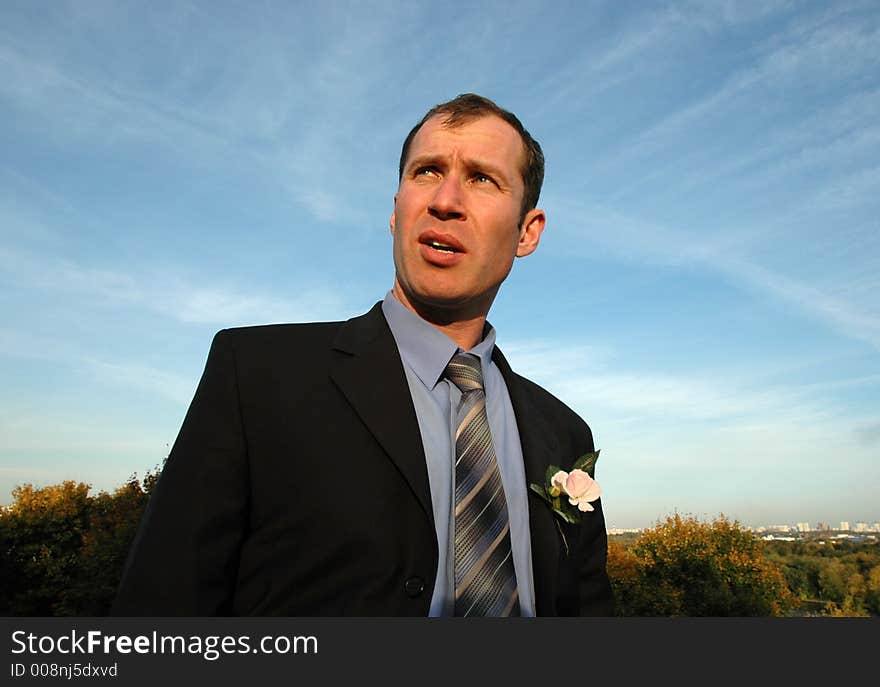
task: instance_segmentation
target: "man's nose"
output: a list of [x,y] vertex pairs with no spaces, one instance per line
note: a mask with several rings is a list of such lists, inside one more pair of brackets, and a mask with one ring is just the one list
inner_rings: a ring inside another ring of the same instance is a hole
[[437,188],[435,193],[428,207],[429,213],[439,219],[445,220],[454,219],[461,219],[465,217],[462,194],[462,189],[460,183],[452,174],[444,178],[442,182]]

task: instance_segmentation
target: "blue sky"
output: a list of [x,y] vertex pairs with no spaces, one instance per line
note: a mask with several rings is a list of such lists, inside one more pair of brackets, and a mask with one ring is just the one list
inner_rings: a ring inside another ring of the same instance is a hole
[[484,2],[45,2],[5,0],[0,9],[0,502],[9,503],[14,485],[77,479],[108,490],[160,463],[173,442],[203,367],[213,333],[224,327],[273,322],[345,319],[367,310],[393,283],[389,226],[401,140],[426,109],[461,92],[479,92],[518,114],[546,151],[547,171],[541,202],[549,221],[537,253],[517,262],[489,317],[513,366],[562,398],[590,423],[601,455],[597,468],[609,527],[645,527],[675,511],[709,518],[721,512],[748,525],[880,520],[880,8],[876,2]]

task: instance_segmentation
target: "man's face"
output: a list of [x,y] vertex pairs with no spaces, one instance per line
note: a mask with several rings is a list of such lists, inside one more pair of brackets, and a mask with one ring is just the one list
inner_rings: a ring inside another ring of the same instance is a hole
[[448,321],[485,316],[501,284],[508,274],[515,256],[523,257],[534,251],[544,225],[544,213],[533,208],[520,223],[524,185],[521,173],[524,147],[516,130],[499,117],[488,115],[454,128],[443,127],[443,117],[438,115],[425,122],[412,141],[390,219],[396,275],[394,293],[403,303],[423,316],[430,314]]

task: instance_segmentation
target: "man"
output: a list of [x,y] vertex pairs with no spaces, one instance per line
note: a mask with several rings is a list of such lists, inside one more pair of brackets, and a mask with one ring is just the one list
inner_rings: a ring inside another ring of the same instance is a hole
[[590,429],[571,410],[538,386],[513,373],[498,348],[486,315],[515,258],[534,252],[545,225],[545,213],[536,207],[543,176],[542,151],[515,116],[478,95],[466,94],[430,110],[408,135],[401,152],[399,185],[390,221],[395,269],[393,289],[365,315],[344,322],[282,325],[223,330],[215,337],[201,382],[151,500],[129,557],[113,612],[124,615],[286,615],[290,616],[479,615],[608,615],[614,607],[605,567],[607,541],[600,500],[575,525],[562,520],[527,485],[544,482],[549,464],[568,470],[576,458],[594,450]]

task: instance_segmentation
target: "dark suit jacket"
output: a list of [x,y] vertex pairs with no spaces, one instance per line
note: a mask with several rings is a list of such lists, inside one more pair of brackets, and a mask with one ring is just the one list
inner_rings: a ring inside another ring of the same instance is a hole
[[[215,337],[200,384],[151,499],[130,552],[112,614],[116,615],[183,616],[238,615],[337,616],[427,616],[436,573],[438,554],[425,458],[416,417],[397,346],[378,304],[366,314],[346,322],[278,325],[222,330]],[[601,503],[577,525],[563,524],[540,498],[530,492],[529,511],[537,615],[608,615],[613,609],[611,588],[605,570],[607,542]],[[590,429],[574,412],[538,386],[514,373],[496,347],[494,358],[506,382],[519,428],[528,482],[543,482],[549,463],[568,468],[576,457],[594,449]],[[561,543],[564,530],[569,550]]]

